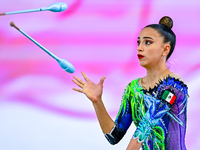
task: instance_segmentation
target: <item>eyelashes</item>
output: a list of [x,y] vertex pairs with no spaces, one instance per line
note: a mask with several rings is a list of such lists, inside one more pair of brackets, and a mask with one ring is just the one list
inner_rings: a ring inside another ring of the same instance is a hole
[[[146,40],[144,42],[145,45],[149,45],[153,43],[152,41]],[[137,42],[138,46],[142,43],[138,40]]]

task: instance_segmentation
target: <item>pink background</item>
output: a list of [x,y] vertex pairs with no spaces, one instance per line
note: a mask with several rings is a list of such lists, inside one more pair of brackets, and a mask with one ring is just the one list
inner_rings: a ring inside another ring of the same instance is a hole
[[[66,11],[59,13],[48,12],[50,11],[4,16],[0,16],[0,150],[33,150],[37,149],[42,150],[62,150],[67,149],[74,150],[85,149],[83,150],[121,149],[125,149],[135,129],[134,125],[132,125],[123,139],[118,145],[112,146],[105,139],[96,118],[92,104],[84,95],[73,91],[72,88],[77,86],[72,81],[73,74],[82,78],[80,71],[84,71],[93,82],[98,83],[102,76],[106,76],[104,87],[103,100],[110,115],[114,120],[118,111],[124,89],[130,81],[139,77],[145,76],[145,69],[139,65],[137,57],[137,37],[142,28],[147,25],[153,23],[157,23],[162,16],[167,15],[171,17],[174,21],[173,31],[177,34],[177,44],[174,52],[168,63],[169,68],[174,72],[180,75],[188,86],[190,97],[188,103],[188,122],[187,126],[186,143],[188,150],[194,150],[200,148],[199,112],[200,70],[200,62],[199,58],[200,52],[200,0],[194,0],[122,0],[65,0],[68,6]],[[20,0],[0,0],[0,12],[6,12],[27,9],[46,7],[56,2],[61,2],[56,0],[36,0],[32,1]],[[56,61],[49,56],[24,36],[20,32],[8,25],[13,20],[17,26],[32,37],[41,44],[56,55],[69,61],[74,65],[76,69],[75,73],[70,74],[61,69]]]

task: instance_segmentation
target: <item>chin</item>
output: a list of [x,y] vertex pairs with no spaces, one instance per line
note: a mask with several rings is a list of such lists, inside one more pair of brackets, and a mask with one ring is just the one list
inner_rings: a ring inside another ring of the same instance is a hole
[[146,65],[146,63],[140,61],[139,64],[140,62],[140,66],[145,67]]
[[143,68],[148,68],[149,65],[147,63],[141,62],[140,62],[140,66],[145,67]]

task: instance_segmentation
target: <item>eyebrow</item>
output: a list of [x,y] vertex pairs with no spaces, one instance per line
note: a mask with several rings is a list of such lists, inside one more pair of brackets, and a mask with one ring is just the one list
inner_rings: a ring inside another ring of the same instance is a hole
[[[153,38],[149,37],[143,37],[143,39],[149,39],[153,40]],[[140,39],[140,37],[137,38]]]

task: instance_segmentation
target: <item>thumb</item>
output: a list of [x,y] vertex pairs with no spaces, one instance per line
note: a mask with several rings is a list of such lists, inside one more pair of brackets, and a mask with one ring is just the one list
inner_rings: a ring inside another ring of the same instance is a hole
[[105,76],[101,78],[99,84],[102,85],[103,85],[104,81],[106,77]]

